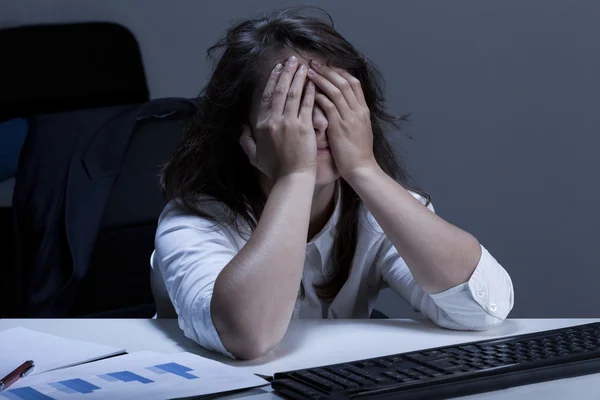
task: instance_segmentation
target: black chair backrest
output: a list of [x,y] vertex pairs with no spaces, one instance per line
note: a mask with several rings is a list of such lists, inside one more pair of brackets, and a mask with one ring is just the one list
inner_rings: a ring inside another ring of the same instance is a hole
[[123,317],[151,317],[154,313],[154,301],[150,286],[150,257],[154,247],[154,238],[158,217],[166,204],[159,187],[158,177],[161,166],[166,162],[180,141],[183,128],[190,114],[182,113],[174,113],[166,116],[149,118],[138,122],[130,141],[120,174],[112,191],[104,216],[87,276],[83,282],[80,295],[72,312],[72,316]]
[[[13,118],[58,113],[109,106],[140,103],[146,102],[149,98],[143,64],[137,41],[130,31],[115,23],[92,22],[86,23],[46,24],[0,29],[0,122]],[[0,230],[3,238],[0,242],[0,253],[7,255],[0,264],[0,272],[6,277],[5,271],[12,270],[16,262],[12,256],[15,245],[15,233],[13,229],[13,210],[8,207],[0,207]],[[9,298],[11,291],[5,288],[15,284],[0,278],[0,315],[12,315],[14,299]]]
[[24,26],[0,30],[0,89],[0,120],[36,114],[50,113],[123,104],[142,103],[149,99],[142,60],[136,39],[130,31],[116,23],[98,22],[85,23],[51,24]]

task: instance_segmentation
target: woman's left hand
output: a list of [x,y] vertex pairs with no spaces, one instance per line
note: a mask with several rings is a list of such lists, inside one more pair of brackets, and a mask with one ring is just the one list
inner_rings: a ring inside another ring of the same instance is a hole
[[376,167],[377,163],[373,153],[373,136],[370,118],[370,111],[365,100],[360,81],[345,70],[320,64],[313,60],[307,77],[324,93],[316,93],[315,101],[324,111],[328,120],[327,136],[330,150],[334,158],[338,171],[343,178],[347,179],[355,172],[362,169]]

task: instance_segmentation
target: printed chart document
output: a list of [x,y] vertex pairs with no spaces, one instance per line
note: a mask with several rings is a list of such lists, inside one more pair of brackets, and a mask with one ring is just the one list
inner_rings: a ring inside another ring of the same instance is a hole
[[75,340],[68,339],[20,327],[0,331],[0,379],[28,360],[34,361],[35,367],[30,376],[60,368],[68,367],[116,355],[125,353],[125,349],[118,348]]
[[160,354],[153,352],[136,352],[69,368],[57,370],[20,380],[6,390],[0,393],[0,399],[22,400],[105,399],[156,400],[190,398],[199,396],[268,385],[267,381],[248,372],[241,371],[233,367],[189,353]]

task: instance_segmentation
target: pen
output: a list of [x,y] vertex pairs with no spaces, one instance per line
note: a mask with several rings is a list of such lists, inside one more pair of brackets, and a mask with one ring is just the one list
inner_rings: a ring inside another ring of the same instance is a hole
[[32,372],[34,365],[34,361],[28,360],[11,372],[5,377],[0,381],[0,392],[7,388],[14,383],[20,378],[25,376]]

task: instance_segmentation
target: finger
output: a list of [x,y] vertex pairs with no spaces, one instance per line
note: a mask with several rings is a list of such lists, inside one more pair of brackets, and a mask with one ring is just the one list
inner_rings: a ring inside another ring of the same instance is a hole
[[[352,110],[345,99],[344,95],[342,93],[334,84],[330,82],[324,77],[318,74],[311,69],[310,69],[308,73],[309,78],[316,86],[320,88],[323,93],[329,98],[331,103],[337,107],[339,113],[342,117],[346,117],[352,114]],[[318,93],[316,98],[319,97]]]
[[358,102],[364,106],[366,105],[366,101],[364,95],[364,94],[360,80],[355,77],[347,71],[341,68],[335,67],[330,67],[350,83],[350,85]]
[[259,115],[263,119],[268,115],[271,108],[272,101],[273,97],[273,93],[283,67],[282,64],[278,63],[271,72],[262,94]]
[[321,93],[315,93],[315,103],[319,105],[324,112],[329,122],[330,121],[334,121],[338,118],[341,118],[341,116],[336,105],[325,95]]
[[246,154],[251,164],[254,165],[256,157],[256,143],[253,137],[250,127],[246,125],[243,125],[243,129],[240,138],[239,142],[243,150]]
[[315,93],[316,91],[314,83],[308,80],[302,101],[299,114],[299,118],[307,122],[312,122],[312,117],[314,105],[315,97]]
[[288,60],[283,68],[274,90],[271,111],[276,115],[281,115],[283,114],[288,92],[293,78],[298,67],[297,58],[293,56],[288,59]]
[[298,69],[295,74],[292,82],[287,94],[287,98],[284,111],[283,113],[297,118],[299,113],[300,103],[302,96],[303,90],[306,80],[307,65],[302,64]]
[[315,74],[309,74],[311,79],[321,77],[325,79],[319,79],[324,85],[319,85],[316,80],[315,82],[323,91],[327,90],[331,93],[326,94],[336,97],[330,97],[336,105],[343,100],[345,101],[349,109],[358,109],[359,106],[358,101],[348,81],[335,71],[328,67],[317,63],[313,60],[310,64],[317,73]]

